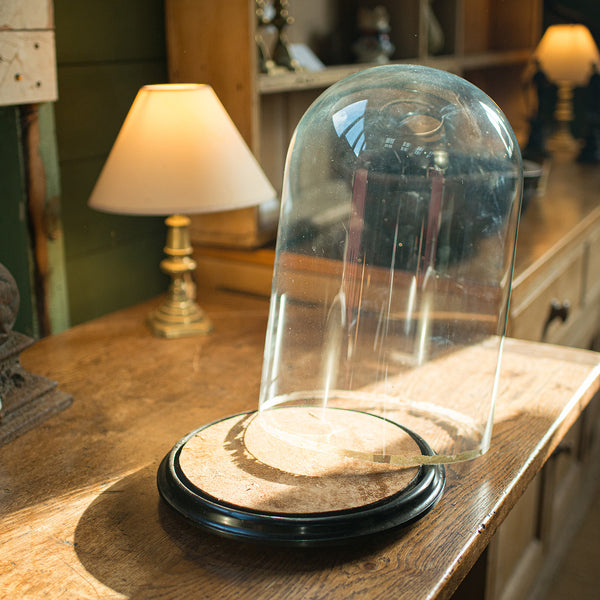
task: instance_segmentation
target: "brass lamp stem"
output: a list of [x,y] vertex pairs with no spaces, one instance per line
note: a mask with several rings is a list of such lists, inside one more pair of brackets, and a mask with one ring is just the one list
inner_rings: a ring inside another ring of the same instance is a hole
[[205,314],[195,301],[196,292],[195,285],[192,279],[192,273],[197,265],[191,256],[192,252],[189,231],[190,219],[183,215],[174,215],[167,218],[165,222],[167,226],[167,239],[164,251],[167,257],[160,263],[161,269],[171,277],[167,298],[154,313],[149,316],[148,323],[154,334],[161,337],[174,338],[207,333],[212,330],[212,324]]
[[573,92],[572,85],[567,82],[560,82],[558,88],[558,96],[554,115],[557,123],[557,128],[552,138],[548,140],[549,144],[549,148],[553,151],[574,152],[578,149],[579,145],[573,136],[570,129],[570,125],[573,119]]

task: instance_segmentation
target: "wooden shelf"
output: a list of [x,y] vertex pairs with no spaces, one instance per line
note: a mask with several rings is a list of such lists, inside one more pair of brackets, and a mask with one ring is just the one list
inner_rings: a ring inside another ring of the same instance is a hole
[[[291,43],[307,45],[327,66],[321,71],[286,72],[273,75],[259,74],[256,45],[257,23],[255,0],[232,0],[226,3],[217,3],[211,0],[165,0],[169,77],[172,82],[194,81],[211,84],[257,158],[276,190],[281,191],[284,163],[290,139],[300,118],[322,90],[351,74],[374,65],[368,64],[352,64],[352,46],[357,37],[356,28],[357,13],[361,3],[356,0],[340,3],[335,0],[290,0],[289,8],[295,22],[285,31]],[[490,0],[410,0],[400,3],[389,0],[380,0],[387,8],[390,19],[390,38],[395,47],[392,64],[414,63],[448,71],[464,77],[479,87],[498,103],[518,134],[528,126],[521,80],[524,67],[539,39],[541,28],[542,0],[523,3],[516,0],[505,0],[501,3]],[[429,31],[433,23],[443,32],[443,42],[438,54],[431,51]],[[239,239],[239,246],[256,247],[262,237]],[[261,31],[268,46],[272,41],[272,33]],[[257,211],[247,211],[247,219],[258,219]]]
[[[350,75],[365,69],[378,66],[377,64],[361,63],[341,65],[327,67],[321,71],[301,71],[270,75],[262,74],[258,76],[257,85],[260,94],[278,93],[314,89],[323,89]],[[460,62],[455,56],[446,56],[444,57],[433,57],[427,60],[408,59],[390,62],[386,64],[420,64],[457,73],[460,69]]]
[[[320,71],[299,71],[274,74],[260,74],[257,78],[257,89],[259,94],[288,93],[304,90],[323,89],[350,75],[365,69],[377,66],[377,64],[357,63],[353,64],[329,66]],[[450,55],[392,61],[386,64],[419,64],[459,74],[471,69],[486,68],[523,64],[527,62],[532,54],[530,49],[499,52],[491,52],[462,55],[464,56]]]
[[466,54],[460,58],[459,62],[463,72],[471,69],[486,68],[490,68],[504,66],[511,66],[525,64],[531,57],[531,49],[523,49],[521,50],[513,50],[498,52],[491,52],[471,54]]

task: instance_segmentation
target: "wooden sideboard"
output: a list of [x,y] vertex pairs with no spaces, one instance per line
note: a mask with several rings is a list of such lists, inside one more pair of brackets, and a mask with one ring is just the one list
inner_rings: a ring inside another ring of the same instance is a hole
[[[592,347],[600,331],[600,168],[596,165],[584,165],[576,162],[571,155],[558,155],[546,163],[540,196],[532,200],[519,224],[516,260],[508,332],[512,337],[586,348]],[[561,313],[562,308],[563,312],[551,320],[551,314]]]
[[[502,552],[508,534],[520,528],[513,523],[514,510],[537,502],[540,483],[553,461],[577,461],[583,482],[597,480],[600,449],[594,396],[600,387],[600,356],[594,352],[507,339],[491,450],[484,457],[447,467],[447,487],[439,504],[417,524],[372,540],[340,547],[307,550],[264,547],[223,539],[193,528],[160,502],[155,482],[158,463],[180,437],[201,425],[257,406],[268,301],[247,295],[212,291],[201,300],[216,328],[206,337],[167,340],[152,337],[143,320],[155,302],[117,312],[37,342],[22,355],[24,368],[59,381],[59,388],[75,398],[70,408],[0,449],[0,596],[15,598],[178,598],[182,597],[287,599],[369,597],[410,599],[450,597],[455,591],[470,598],[490,598],[490,585],[504,594],[511,579],[513,559]],[[546,529],[549,536],[536,544],[542,557],[565,522],[549,520]],[[581,444],[574,455],[555,454],[576,427]],[[553,471],[557,488],[566,466],[557,463]]]

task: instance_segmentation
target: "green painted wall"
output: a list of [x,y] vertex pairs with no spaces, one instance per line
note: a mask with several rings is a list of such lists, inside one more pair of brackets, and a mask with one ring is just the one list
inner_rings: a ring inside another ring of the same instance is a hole
[[61,200],[70,320],[73,325],[164,292],[167,285],[166,277],[158,270],[165,238],[164,220],[152,217],[125,217],[94,212],[86,206],[90,193],[138,89],[145,84],[167,81],[163,0],[87,0],[83,2],[55,0],[55,13],[59,98],[55,106],[56,130],[61,182]]
[[37,325],[34,313],[32,280],[30,273],[30,254],[26,207],[26,187],[20,124],[19,107],[0,107],[0,261],[10,271],[18,286],[21,300],[18,315],[14,330],[34,337],[37,332]]
[[64,234],[61,218],[61,201],[60,170],[57,149],[54,108],[53,103],[44,103],[39,106],[40,145],[38,150],[44,166],[46,185],[46,217],[48,262],[50,266],[48,276],[48,310],[50,321],[51,333],[57,333],[69,327],[70,323],[64,247]]

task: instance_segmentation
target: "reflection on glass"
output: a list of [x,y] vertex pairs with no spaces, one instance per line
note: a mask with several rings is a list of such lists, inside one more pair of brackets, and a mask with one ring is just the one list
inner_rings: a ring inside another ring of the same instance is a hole
[[[298,125],[288,152],[260,401],[261,422],[269,432],[297,444],[370,460],[403,464],[462,460],[482,454],[489,446],[495,390],[507,312],[521,190],[521,158],[511,127],[499,109],[485,94],[459,77],[426,67],[384,66],[358,73],[331,87],[310,107]],[[406,444],[404,431],[398,427],[398,439],[391,439],[386,421],[397,423],[421,436],[438,454],[433,458]],[[358,428],[348,426],[347,411],[354,411]]]

